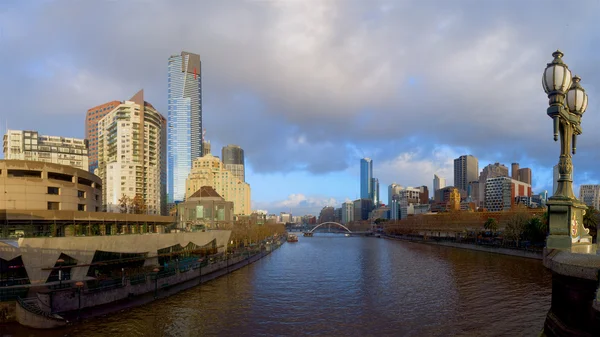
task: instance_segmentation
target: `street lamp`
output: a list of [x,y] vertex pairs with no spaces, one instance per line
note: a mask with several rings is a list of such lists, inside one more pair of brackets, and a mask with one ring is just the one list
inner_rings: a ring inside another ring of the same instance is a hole
[[62,259],[58,259],[57,262],[59,265],[58,277],[59,279],[59,289],[62,289],[62,265],[64,262],[64,260]]
[[84,283],[80,281],[79,281],[75,283],[75,284],[78,290],[78,319],[80,318],[81,310],[81,292],[84,285]]
[[569,249],[576,246],[591,246],[591,238],[588,234],[588,230],[583,227],[583,215],[588,207],[575,198],[572,185],[572,177],[573,167],[570,153],[576,154],[576,137],[582,133],[581,124],[581,118],[587,107],[588,97],[580,83],[581,78],[577,76],[571,77],[571,72],[566,64],[562,61],[563,53],[558,50],[551,55],[555,58],[551,63],[548,63],[542,78],[542,85],[549,99],[548,116],[553,119],[553,129],[554,141],[558,140],[560,134],[561,148],[558,166],[559,176],[556,193],[548,200],[549,234],[547,241],[547,249]]
[[159,268],[154,268],[153,271],[155,274],[155,290],[154,297],[156,300],[157,296],[157,284]]

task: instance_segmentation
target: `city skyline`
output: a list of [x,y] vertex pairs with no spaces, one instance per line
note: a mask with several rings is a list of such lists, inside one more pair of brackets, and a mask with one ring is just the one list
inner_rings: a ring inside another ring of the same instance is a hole
[[[97,104],[126,97],[140,88],[160,112],[167,113],[166,59],[183,49],[203,56],[204,127],[209,129],[214,153],[228,144],[237,144],[245,150],[246,181],[252,185],[253,209],[317,214],[324,205],[339,207],[343,201],[357,199],[360,157],[372,157],[382,191],[381,200],[387,200],[386,187],[394,181],[403,186],[428,186],[433,192],[431,176],[437,174],[453,186],[452,160],[466,153],[478,157],[480,168],[497,161],[506,165],[517,162],[533,171],[533,192],[552,191],[552,169],[558,158],[559,144],[550,142],[551,122],[545,114],[547,99],[540,91],[539,73],[548,59],[548,53],[558,48],[565,52],[565,61],[584,76],[582,82],[592,98],[600,87],[599,76],[594,76],[593,41],[599,40],[598,33],[588,29],[600,4],[588,2],[576,6],[562,5],[565,13],[580,19],[554,31],[540,24],[550,13],[552,7],[525,3],[521,9],[499,2],[483,8],[440,3],[433,7],[418,3],[381,2],[376,5],[350,1],[344,4],[331,2],[310,5],[299,2],[191,4],[184,14],[162,3],[145,5],[129,26],[94,26],[83,13],[93,12],[110,17],[125,15],[130,5],[117,3],[32,5],[17,3],[0,5],[0,68],[4,75],[0,84],[5,112],[0,118],[0,125],[17,130],[38,130],[41,134],[83,138],[86,111]],[[574,186],[600,183],[600,172],[594,166],[596,139],[587,131],[578,139]],[[599,103],[591,99],[584,128],[589,131],[600,122]],[[152,25],[143,18],[157,11],[166,15]],[[119,46],[120,57],[90,51],[111,50]],[[229,28],[232,18],[244,23],[243,30]],[[409,28],[417,22],[426,22],[416,33]],[[585,34],[578,39],[566,39],[573,34]],[[468,92],[455,89],[467,86],[474,89]],[[196,32],[192,34],[177,34],[180,30]],[[399,125],[412,125],[400,131]]]

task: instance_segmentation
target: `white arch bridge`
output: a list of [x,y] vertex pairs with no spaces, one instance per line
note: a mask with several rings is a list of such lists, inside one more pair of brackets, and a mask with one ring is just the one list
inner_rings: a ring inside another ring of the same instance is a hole
[[348,234],[357,235],[363,235],[371,233],[370,231],[362,232],[354,232],[345,226],[337,222],[324,222],[322,223],[317,225],[309,231],[304,233],[304,236],[313,236],[314,232],[319,228],[325,225],[335,225],[346,231]]

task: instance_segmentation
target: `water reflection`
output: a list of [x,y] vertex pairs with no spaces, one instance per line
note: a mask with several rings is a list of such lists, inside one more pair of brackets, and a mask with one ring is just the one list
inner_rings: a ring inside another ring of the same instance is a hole
[[138,308],[91,320],[64,330],[50,332],[29,330],[12,325],[2,328],[5,333],[28,336],[193,336],[212,335],[235,336],[278,335],[392,335],[396,336],[499,335],[535,335],[540,332],[550,303],[551,277],[539,261],[437,246],[361,237],[346,237],[339,235],[318,235],[312,238],[301,237],[299,243],[287,244],[273,254],[250,266],[224,277],[166,299]]

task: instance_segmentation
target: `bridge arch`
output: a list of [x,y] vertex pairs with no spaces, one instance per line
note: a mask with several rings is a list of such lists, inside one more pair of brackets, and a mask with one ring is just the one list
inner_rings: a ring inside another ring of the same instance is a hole
[[341,227],[350,233],[352,233],[352,231],[350,230],[345,226],[339,223],[335,222],[325,222],[315,226],[311,231],[310,229],[310,233],[314,232],[316,229],[324,225],[329,224],[334,224],[340,227]]

